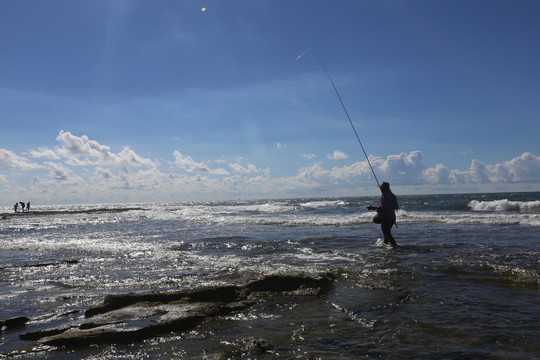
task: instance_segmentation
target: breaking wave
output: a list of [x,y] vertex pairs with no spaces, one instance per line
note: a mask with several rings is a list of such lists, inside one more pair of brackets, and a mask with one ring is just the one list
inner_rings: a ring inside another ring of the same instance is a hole
[[501,199],[503,200],[485,201],[472,200],[468,205],[472,210],[477,211],[525,211],[540,212],[540,201],[512,201],[505,199]]

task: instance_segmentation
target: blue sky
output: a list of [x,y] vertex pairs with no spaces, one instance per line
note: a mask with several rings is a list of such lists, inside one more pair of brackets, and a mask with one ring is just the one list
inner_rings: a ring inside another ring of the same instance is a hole
[[17,200],[39,204],[206,200],[264,198],[377,195],[376,183],[339,101],[314,51],[295,61],[307,48],[316,48],[333,78],[380,181],[389,181],[397,194],[540,190],[540,46],[540,1],[429,1],[356,1],[269,0],[153,1],[50,0],[46,1],[3,1],[0,5],[0,181],[2,192],[0,205],[9,206]]

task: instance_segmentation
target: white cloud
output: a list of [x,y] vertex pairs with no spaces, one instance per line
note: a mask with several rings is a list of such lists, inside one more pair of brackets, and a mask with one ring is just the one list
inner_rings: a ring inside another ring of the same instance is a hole
[[63,165],[62,163],[52,162],[46,162],[45,165],[51,170],[49,173],[49,178],[55,181],[64,183],[65,184],[81,184],[85,182],[80,176],[76,174],[71,170]]
[[229,175],[229,172],[226,170],[222,168],[219,168],[211,170],[211,173],[214,175],[220,175],[222,176]]
[[259,172],[259,171],[256,166],[252,164],[248,164],[247,167],[245,167],[237,163],[233,164],[234,163],[229,163],[228,166],[236,173],[242,173],[246,174],[251,173],[255,173]]
[[[48,194],[53,197],[50,199],[58,203],[68,198],[72,201],[76,197],[74,193],[84,193],[87,188],[88,184],[83,178],[62,164],[57,162],[45,162],[44,165],[50,170],[49,173],[44,176],[33,176],[31,183],[31,190],[27,189],[26,193],[36,192],[41,196]],[[35,194],[31,197],[36,198]]]
[[[0,149],[0,168],[8,168],[0,174],[0,182],[16,201],[22,194],[38,202],[58,202],[162,201],[191,199],[196,200],[205,199],[209,200],[257,197],[348,195],[361,194],[369,188],[372,193],[375,182],[368,161],[347,162],[342,166],[333,166],[331,161],[320,161],[285,174],[282,169],[271,170],[240,156],[231,161],[232,156],[220,154],[218,160],[198,162],[188,155],[175,150],[173,154],[176,171],[162,168],[159,162],[143,158],[127,146],[116,154],[107,146],[83,136],[76,136],[68,132],[61,131],[57,138],[61,145],[54,149],[43,147],[28,151],[35,163],[6,149]],[[388,181],[396,188],[438,192],[488,189],[503,189],[522,184],[538,184],[540,177],[540,157],[527,152],[510,160],[491,164],[475,159],[464,169],[451,169],[442,163],[429,168],[423,165],[423,154],[419,150],[383,157],[370,156],[370,160],[379,181]],[[337,150],[328,157],[333,160],[348,158],[343,152]],[[313,154],[299,155],[310,161],[317,157]],[[30,178],[26,172],[12,170],[34,170]],[[93,170],[77,165],[96,166]],[[281,177],[270,177],[271,173],[279,173]],[[140,168],[130,172],[129,165]],[[215,168],[209,165],[222,166],[225,162],[228,166]]]
[[[76,166],[101,165],[130,166],[142,166],[153,167],[159,165],[155,162],[141,157],[128,147],[124,147],[120,153],[116,154],[111,151],[109,146],[103,145],[94,140],[90,140],[86,135],[79,137],[74,135],[69,132],[60,131],[56,139],[63,145],[54,151],[56,155],[67,159],[68,164]],[[51,150],[46,149],[42,149],[38,152],[33,152],[34,158],[38,156],[52,158]]]
[[175,164],[179,165],[181,168],[185,168],[190,172],[210,172],[210,170],[203,162],[199,163],[195,162],[191,157],[192,156],[185,156],[181,153],[176,150],[172,153],[175,158]]
[[362,177],[366,178],[365,174],[366,175],[370,175],[371,171],[367,162],[368,161],[362,162],[356,162],[350,165],[345,165],[341,167],[336,167],[332,168],[330,174],[332,178],[337,179],[343,179],[351,182],[353,178],[358,177]]
[[17,155],[11,151],[4,149],[0,149],[0,167],[4,167],[13,169],[28,170],[42,167],[38,164],[29,162],[24,158]]
[[286,149],[286,144],[282,144],[279,142],[277,142],[276,146],[278,150],[285,149]]
[[304,167],[299,170],[297,175],[296,178],[299,179],[316,179],[321,178],[330,174],[330,171],[322,167],[322,162],[318,162],[308,167]]
[[120,153],[116,156],[117,164],[124,166],[140,166],[153,167],[158,165],[158,163],[151,160],[147,159],[141,157],[128,147],[124,147]]
[[80,136],[82,137],[75,136],[69,132],[60,131],[60,132],[56,139],[64,145],[56,152],[62,157],[69,158],[83,155],[84,156],[89,156],[101,159],[106,159],[111,158],[110,147],[100,144],[94,140],[90,140],[86,135]]
[[61,158],[56,152],[56,151],[49,149],[45,147],[39,147],[38,150],[31,150],[29,155],[33,158],[44,158],[52,160],[60,160]]
[[113,178],[114,181],[112,183],[114,189],[127,190],[152,191],[154,189],[158,189],[161,187],[164,176],[159,170],[155,168],[144,170],[139,170],[133,173],[124,171],[120,171],[119,175]]
[[471,164],[470,171],[469,173],[471,182],[476,183],[488,183],[490,182],[488,174],[490,168],[491,167],[487,165],[475,159],[474,159]]
[[537,182],[540,178],[540,157],[534,155],[530,153],[523,153],[522,155],[511,160],[492,165],[483,163],[475,159],[471,163],[469,169],[463,171],[455,169],[450,171],[446,166],[439,164],[434,168],[425,169],[423,175],[427,182],[433,184],[451,184],[455,185],[462,184],[489,184],[512,183],[532,183]]
[[425,183],[423,176],[424,167],[422,163],[423,157],[422,153],[419,151],[412,151],[408,154],[404,153],[397,155],[390,155],[384,160],[379,158],[373,161],[372,160],[373,167],[377,166],[382,176],[383,176],[387,179],[392,179],[393,182],[404,183],[413,185]]
[[95,171],[95,174],[98,179],[112,179],[114,176],[110,170],[111,169],[106,169],[99,167],[97,167]]
[[509,161],[500,162],[493,165],[485,164],[477,160],[472,161],[469,169],[465,171],[452,170],[449,175],[450,182],[454,184],[480,184],[521,183],[536,183],[540,177],[540,157],[534,155],[527,152]]
[[183,155],[183,154],[176,150],[172,153],[175,158],[175,164],[179,165],[180,167],[185,169],[189,172],[198,172],[207,173],[215,175],[228,175],[228,173],[225,169],[221,168],[215,169],[211,169],[203,162],[198,163],[193,160],[191,156],[187,155]]
[[496,164],[491,170],[491,181],[501,181],[506,182],[510,181],[519,182],[537,182],[540,178],[540,156],[536,156],[527,152],[507,162]]
[[424,170],[423,175],[426,181],[431,184],[450,184],[450,173],[449,169],[445,166],[441,164],[437,164],[435,168],[429,168]]
[[337,150],[335,150],[332,155],[328,154],[327,157],[328,159],[335,160],[346,159],[349,157],[344,152]]
[[[374,181],[371,169],[367,161],[363,161],[336,167],[329,168],[324,167],[322,162],[315,163],[310,166],[299,169],[296,179],[309,179],[316,180],[325,185],[333,184],[366,185],[371,185]],[[417,184],[422,182],[421,176],[423,167],[421,163],[422,157],[420,152],[412,152],[409,154],[390,155],[385,159],[378,157],[371,157],[370,161],[378,178],[390,179],[394,182],[405,183],[411,182]]]
[[[394,184],[403,186],[420,185],[453,186],[461,185],[513,183],[534,183],[540,179],[540,157],[527,153],[513,159],[493,165],[483,163],[478,160],[473,160],[467,170],[450,169],[441,163],[432,168],[425,168],[422,162],[423,156],[420,151],[388,156],[386,159],[378,157],[369,157],[379,181],[388,181]],[[374,180],[367,160],[329,169],[321,162],[299,169],[295,179],[315,183],[322,187],[334,185],[344,186],[348,184],[352,186],[369,186]]]

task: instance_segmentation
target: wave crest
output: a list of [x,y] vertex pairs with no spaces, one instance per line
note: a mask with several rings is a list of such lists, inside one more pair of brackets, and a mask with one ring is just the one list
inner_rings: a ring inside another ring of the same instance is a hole
[[485,201],[472,200],[468,205],[472,210],[477,211],[533,211],[535,212],[540,211],[540,201],[511,201],[507,199],[501,199],[503,200]]

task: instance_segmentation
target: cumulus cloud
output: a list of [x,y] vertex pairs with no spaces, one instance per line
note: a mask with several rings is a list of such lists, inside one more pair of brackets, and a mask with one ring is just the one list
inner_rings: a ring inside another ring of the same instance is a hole
[[349,181],[357,177],[361,177],[365,178],[365,175],[371,175],[371,171],[369,165],[366,160],[362,162],[356,162],[350,165],[345,165],[341,167],[333,167],[330,172],[331,177],[335,179],[343,179]]
[[95,174],[96,178],[101,179],[112,179],[114,175],[112,173],[110,169],[106,169],[99,167],[97,167],[95,171]]
[[[225,199],[249,197],[304,196],[320,196],[326,194],[352,194],[374,185],[373,175],[367,161],[332,162],[339,159],[344,160],[348,158],[342,151],[336,150],[325,159],[285,173],[283,169],[279,169],[280,177],[271,177],[270,167],[265,168],[247,158],[219,155],[218,159],[201,162],[195,161],[193,157],[175,150],[172,154],[176,168],[184,171],[168,171],[160,169],[161,163],[140,156],[129,147],[125,147],[119,152],[113,152],[110,147],[84,136],[76,136],[68,132],[61,131],[56,139],[60,144],[55,148],[40,147],[24,153],[35,162],[5,149],[0,149],[0,169],[33,170],[31,179],[25,172],[4,170],[0,175],[0,184],[14,194],[19,192],[36,199],[42,196],[51,202],[62,201],[154,201],[183,200],[187,195],[195,199]],[[427,167],[423,163],[423,155],[421,150],[381,157],[370,156],[370,161],[379,181],[389,181],[394,186],[411,186],[422,185],[422,191],[451,191],[467,189],[482,189],[476,185],[493,184],[489,189],[510,188],[507,184],[537,183],[540,178],[540,157],[527,152],[507,161],[489,163],[474,159],[463,169],[452,169],[443,164]],[[308,153],[300,156],[308,160],[316,159],[317,155]],[[286,145],[278,143],[277,147],[283,149]],[[138,171],[130,170],[130,166],[138,167]],[[93,172],[87,166],[95,166]]]
[[298,173],[296,177],[296,178],[301,179],[319,179],[326,176],[330,175],[330,171],[322,167],[322,162],[318,162],[318,163],[313,164],[310,166],[301,168]]
[[501,163],[495,165],[491,170],[490,176],[493,181],[501,181],[506,182],[510,181],[519,182],[537,182],[540,178],[540,156],[536,156],[527,152],[509,161]]
[[38,164],[29,162],[24,158],[17,155],[11,151],[4,149],[0,149],[0,167],[4,167],[13,169],[28,170],[42,167]]
[[45,165],[51,170],[49,173],[49,178],[58,182],[62,182],[72,184],[79,184],[84,182],[82,178],[76,174],[70,169],[66,167],[61,163],[53,162],[46,162]]
[[228,166],[236,173],[246,173],[244,174],[251,173],[255,173],[259,172],[259,171],[255,165],[251,164],[249,164],[245,167],[237,163],[229,163]]
[[114,189],[127,190],[134,190],[145,191],[160,188],[162,183],[163,175],[157,168],[151,168],[146,170],[139,170],[133,173],[124,171],[121,171],[119,175],[114,178],[113,187]]
[[149,159],[143,158],[137,154],[131,149],[128,147],[124,147],[121,152],[117,154],[115,163],[121,165],[137,166],[156,167],[157,163]]
[[61,158],[56,152],[56,151],[43,147],[39,147],[38,150],[31,150],[29,155],[33,158],[43,158],[53,160],[60,160]]
[[404,153],[397,155],[390,155],[384,160],[379,158],[371,162],[376,164],[383,176],[394,181],[406,183],[414,185],[424,183],[423,175],[424,167],[422,163],[423,157],[422,153],[419,151],[413,151],[408,154]]
[[329,154],[328,153],[327,158],[333,160],[346,159],[349,157],[344,152],[337,150],[336,150],[332,153],[334,154]]
[[45,176],[35,176],[32,178],[31,185],[34,191],[38,191],[41,195],[50,194],[54,197],[53,201],[61,201],[67,197],[73,200],[74,194],[80,192],[84,192],[85,188],[88,184],[83,178],[62,164],[57,162],[44,162],[44,166],[50,170]]
[[193,160],[191,156],[187,155],[183,155],[183,154],[176,150],[172,153],[175,158],[175,164],[182,168],[186,169],[189,172],[198,172],[207,173],[215,175],[228,175],[228,172],[224,168],[212,169],[210,168],[203,162],[198,163]]
[[284,149],[286,148],[286,144],[283,144],[279,142],[277,142],[276,146],[278,150]]
[[69,179],[70,178],[70,174],[72,174],[72,171],[66,168],[61,164],[57,163],[49,163],[49,167],[50,167],[52,171],[49,174],[51,178],[57,181],[65,181]]
[[468,169],[464,170],[455,169],[451,170],[443,164],[438,164],[433,168],[425,168],[422,163],[422,153],[419,151],[414,151],[409,154],[392,155],[387,158],[386,161],[377,163],[379,169],[391,178],[397,179],[404,184],[411,185],[422,183],[437,185],[489,184],[512,183],[528,183],[537,182],[540,177],[540,157],[527,152],[508,161],[505,161],[494,164],[487,164],[476,159],[473,159]]
[[450,184],[450,171],[447,167],[442,164],[437,164],[435,168],[428,168],[423,171],[423,175],[426,181],[431,184]]
[[56,139],[62,145],[54,149],[43,147],[30,151],[30,156],[34,158],[44,158],[54,160],[66,159],[66,163],[70,165],[77,166],[107,165],[120,166],[138,166],[155,167],[159,163],[141,157],[128,147],[124,147],[119,154],[112,152],[109,146],[103,145],[94,140],[90,140],[86,135],[76,136],[69,132],[60,131]]
[[[438,164],[434,167],[426,168],[423,164],[423,156],[421,151],[411,151],[413,152],[393,155],[384,158],[371,156],[370,161],[379,180],[384,181],[389,181],[397,185],[444,185],[449,186],[483,184],[518,183],[532,183],[540,180],[540,158],[530,153],[525,153],[509,161],[500,162],[493,165],[484,163],[478,160],[473,160],[468,168],[464,170],[455,169],[451,170],[443,164]],[[322,162],[318,162],[307,167],[300,168],[295,178],[303,181],[307,180],[314,181],[321,185],[342,184],[368,185],[373,179],[369,165],[366,160],[338,167],[326,168]]]
[[186,168],[190,172],[210,172],[210,168],[202,162],[198,163],[193,160],[191,156],[186,156],[176,150],[172,153],[175,158],[175,164],[179,165],[182,168]]
[[488,173],[490,170],[490,166],[487,165],[475,159],[474,159],[471,164],[470,170],[469,174],[471,179],[471,182],[478,183],[489,183],[490,181]]
[[[158,164],[149,159],[145,159],[136,154],[133,150],[128,147],[124,147],[120,153],[116,154],[112,152],[109,146],[103,145],[94,140],[91,140],[85,135],[79,137],[74,135],[69,132],[60,131],[56,139],[63,145],[56,149],[55,153],[62,158],[66,158],[68,164],[77,166],[98,165],[135,166],[141,166],[154,167]],[[51,153],[48,149],[42,149],[41,154]],[[39,153],[34,153],[35,157]]]
[[512,183],[531,183],[540,180],[540,157],[527,152],[519,156],[508,161],[497,163],[493,165],[483,163],[476,159],[472,160],[471,164],[467,170],[450,170],[440,163],[434,168],[424,169],[424,176],[428,183],[435,184],[489,184]]
[[[414,151],[408,154],[404,153],[397,155],[391,155],[386,158],[376,157],[370,157],[370,161],[377,175],[393,181],[408,183],[411,182],[416,184],[422,182],[422,171],[423,169],[421,152]],[[308,167],[300,168],[296,178],[311,179],[318,179],[321,181],[343,182],[352,184],[355,183],[360,184],[373,181],[372,172],[370,167],[367,161],[361,161],[339,167],[326,168],[322,162],[318,162]]]
[[99,144],[96,140],[91,140],[85,135],[79,137],[74,135],[69,132],[60,131],[60,132],[56,139],[64,145],[57,152],[62,156],[68,158],[74,156],[85,155],[100,158],[106,158],[110,156],[110,147]]

